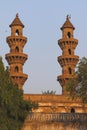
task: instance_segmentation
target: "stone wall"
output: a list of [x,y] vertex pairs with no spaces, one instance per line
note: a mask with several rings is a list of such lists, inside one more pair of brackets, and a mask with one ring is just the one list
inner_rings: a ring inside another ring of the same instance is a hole
[[72,113],[73,114],[69,113],[64,113],[60,114],[60,113],[53,114],[47,113],[49,114],[43,113],[30,113],[27,118],[25,122],[24,126],[22,130],[87,130],[87,114],[85,113],[86,114]]
[[[28,117],[26,119],[22,130],[87,130],[87,104],[83,104],[79,98],[72,100],[69,95],[52,95],[34,94],[24,94],[24,99],[30,101],[38,103],[38,108],[34,110],[33,108],[32,113],[29,113]],[[74,110],[72,114],[72,109]]]
[[61,122],[57,122],[59,123],[45,123],[47,124],[41,123],[39,123],[35,124],[37,123],[29,124],[22,130],[87,130],[87,126],[86,123],[74,122],[65,122],[67,123]]
[[67,113],[71,112],[71,109],[74,108],[75,112],[78,113],[87,113],[87,105],[85,105],[80,101],[82,100],[78,99],[73,100],[69,97],[71,96],[59,95],[51,95],[35,94],[25,94],[24,97],[25,100],[28,100],[38,103],[38,109],[32,111],[35,112],[42,112],[47,113],[45,112],[50,113]]

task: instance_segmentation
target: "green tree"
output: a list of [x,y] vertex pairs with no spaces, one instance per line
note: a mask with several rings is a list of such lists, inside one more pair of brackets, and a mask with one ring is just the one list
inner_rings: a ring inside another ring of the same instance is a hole
[[13,83],[10,76],[9,72],[9,68],[7,66],[6,70],[2,61],[2,59],[0,56],[0,130],[20,130],[22,126],[27,115],[32,108],[35,107],[35,104],[31,102],[25,101],[23,98],[23,91],[18,89],[18,86]]
[[87,103],[87,58],[83,57],[79,62],[78,64],[76,73],[78,78],[72,78],[68,84],[67,85],[67,91],[69,91],[69,92],[72,97],[73,98],[77,97],[81,98],[83,102]]
[[56,91],[50,90],[52,91],[46,90],[48,91],[42,91],[42,94],[51,95],[55,95],[56,93]]

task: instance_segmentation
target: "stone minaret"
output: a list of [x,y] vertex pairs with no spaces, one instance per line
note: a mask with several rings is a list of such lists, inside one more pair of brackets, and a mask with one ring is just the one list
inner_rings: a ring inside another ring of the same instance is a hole
[[71,22],[70,23],[70,19],[68,15],[66,18],[66,20],[62,27],[61,26],[62,34],[62,38],[58,40],[58,44],[60,47],[62,51],[62,55],[58,57],[58,61],[62,68],[62,75],[58,76],[57,79],[62,87],[62,94],[66,94],[67,93],[66,90],[66,85],[67,81],[69,81],[73,76],[74,74],[75,76],[75,68],[77,63],[78,63],[79,58],[76,54],[75,56],[75,51],[74,51],[78,43],[78,40],[74,38],[74,29],[75,29]]
[[10,66],[10,75],[12,78],[14,82],[14,83],[18,84],[19,89],[22,89],[23,86],[28,77],[28,75],[24,74],[23,71],[23,66],[26,60],[27,60],[27,56],[24,52],[23,54],[23,49],[27,41],[27,38],[23,36],[23,30],[24,26],[20,20],[18,16],[18,13],[13,21],[10,25],[11,31],[11,35],[6,38],[6,40],[10,48],[10,53],[6,54],[5,58],[6,58],[7,61]]

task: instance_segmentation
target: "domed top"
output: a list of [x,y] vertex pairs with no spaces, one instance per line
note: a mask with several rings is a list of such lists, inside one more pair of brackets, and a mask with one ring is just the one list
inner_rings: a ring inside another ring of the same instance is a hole
[[19,18],[18,13],[17,13],[15,18],[11,24],[9,25],[10,27],[15,26],[22,26],[24,29],[24,26],[22,22],[21,22]]
[[71,23],[69,19],[70,19],[69,15],[67,15],[66,20],[62,27],[61,28],[62,31],[64,28],[70,28],[75,29],[75,28],[72,23]]

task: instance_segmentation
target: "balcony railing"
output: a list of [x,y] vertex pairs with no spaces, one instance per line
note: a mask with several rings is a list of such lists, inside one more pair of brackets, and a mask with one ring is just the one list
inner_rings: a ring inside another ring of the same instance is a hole
[[29,121],[31,122],[32,121],[47,122],[87,122],[87,113],[29,113],[29,114],[26,121],[30,122]]

